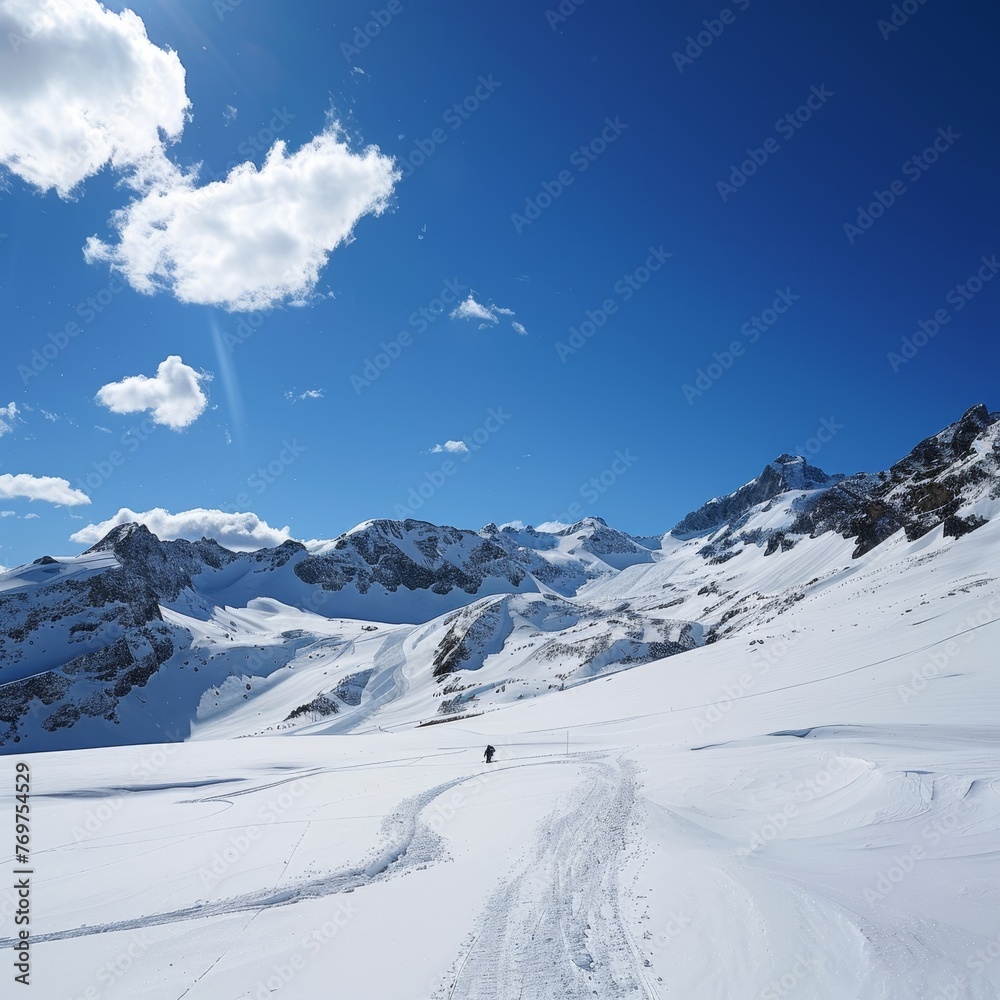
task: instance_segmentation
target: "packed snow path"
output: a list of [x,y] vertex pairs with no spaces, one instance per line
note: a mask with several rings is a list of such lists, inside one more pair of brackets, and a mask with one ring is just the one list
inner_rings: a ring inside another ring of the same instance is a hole
[[637,800],[633,764],[623,759],[612,762],[588,762],[585,779],[541,825],[526,861],[491,896],[480,919],[474,943],[460,964],[453,987],[440,995],[452,1000],[493,1000],[500,997],[546,1000],[599,997],[652,998],[656,996],[642,974],[637,950],[623,922],[619,898],[619,875],[626,846],[635,835]]

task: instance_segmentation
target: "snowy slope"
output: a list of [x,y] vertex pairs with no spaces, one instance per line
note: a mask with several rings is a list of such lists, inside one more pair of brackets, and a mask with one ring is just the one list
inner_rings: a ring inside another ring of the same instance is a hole
[[[855,573],[831,577],[777,619],[683,654],[447,725],[337,737],[299,735],[30,755],[33,795],[32,990],[40,998],[93,995],[170,998],[343,995],[364,1000],[617,997],[992,998],[1000,994],[1000,913],[995,848],[1000,820],[1000,690],[996,682],[1000,582],[981,557],[1000,543],[1000,524],[955,540],[939,529],[910,544],[902,535]],[[14,759],[0,760],[1,809],[10,809]],[[0,892],[0,937],[11,939],[14,896]],[[500,750],[491,768],[480,763],[487,740]]]

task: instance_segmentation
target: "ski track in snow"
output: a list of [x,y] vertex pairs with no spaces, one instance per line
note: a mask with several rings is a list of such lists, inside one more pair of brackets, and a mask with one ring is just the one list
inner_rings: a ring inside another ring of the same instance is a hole
[[[383,842],[364,863],[283,887],[266,888],[223,899],[164,912],[104,923],[33,935],[32,944],[113,932],[133,930],[197,919],[243,913],[292,904],[335,894],[351,892],[379,879],[393,877],[443,859],[445,852],[442,839],[419,820],[419,814],[436,798],[453,788],[470,780],[468,775],[442,783],[402,801],[383,820],[381,834]],[[0,949],[13,946],[14,938],[1,938]]]
[[660,1000],[644,971],[637,948],[623,920],[619,895],[620,874],[638,806],[634,763],[620,759],[614,762],[589,761],[588,775],[570,800],[541,823],[530,857],[490,897],[480,918],[472,945],[457,962],[450,984],[434,994],[436,1000],[495,1000],[500,997],[522,1000],[572,1000],[595,997],[629,1000]]

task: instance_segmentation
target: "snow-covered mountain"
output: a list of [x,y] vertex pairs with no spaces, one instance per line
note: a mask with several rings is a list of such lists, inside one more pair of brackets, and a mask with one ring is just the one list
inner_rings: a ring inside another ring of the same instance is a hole
[[[140,524],[121,525],[80,557],[42,558],[0,576],[0,739],[6,752],[21,745],[41,749],[183,739],[198,733],[237,735],[327,725],[344,732],[388,720],[408,726],[490,709],[649,661],[664,660],[662,670],[684,671],[686,661],[666,658],[770,623],[801,602],[813,601],[835,579],[863,575],[891,538],[913,545],[934,531],[947,544],[987,524],[1000,507],[1000,417],[979,404],[954,424],[920,444],[885,473],[829,476],[800,457],[780,455],[753,481],[687,515],[662,537],[640,540],[591,517],[569,526],[488,525],[477,532],[410,520],[370,520],[327,542],[234,553],[210,540],[161,542]],[[928,572],[919,560],[901,560],[910,573]]]

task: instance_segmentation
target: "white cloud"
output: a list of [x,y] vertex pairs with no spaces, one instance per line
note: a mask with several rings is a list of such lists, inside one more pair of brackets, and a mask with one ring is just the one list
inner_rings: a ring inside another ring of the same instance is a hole
[[114,13],[94,0],[3,0],[0,10],[0,108],[0,165],[42,191],[53,189],[67,199],[78,184],[108,165],[127,173],[139,188],[177,171],[166,159],[163,140],[176,141],[183,131],[189,103],[185,90],[185,73],[176,53],[156,47],[148,38],[143,20],[129,9]]
[[[182,171],[167,155],[167,144],[180,140],[190,111],[184,69],[176,53],[158,47],[149,40],[143,20],[131,10],[112,12],[95,0],[0,0],[0,129],[0,165],[36,188],[70,198],[78,184],[110,165],[136,193],[131,203],[111,215],[112,238],[89,237],[83,251],[88,262],[106,262],[141,293],[170,290],[180,301],[246,311],[287,303],[300,304],[313,295],[330,252],[350,240],[360,217],[385,212],[399,175],[393,160],[372,146],[354,153],[335,121],[291,155],[282,140],[274,143],[260,168],[249,162],[238,165],[223,179],[199,187],[194,173]],[[236,107],[227,104],[222,114],[227,123],[235,119]]]
[[0,407],[0,437],[12,431],[14,424],[18,417],[18,409],[15,403],[11,402],[5,407]]
[[28,474],[2,474],[0,478],[0,499],[23,497],[32,500],[40,500],[56,504],[74,505],[91,503],[90,498],[83,492],[73,488],[66,479],[46,476],[38,477]]
[[431,453],[440,453],[444,452],[453,453],[467,453],[469,450],[464,441],[458,440],[448,440],[443,445],[437,444],[431,449]]
[[0,510],[0,518],[4,518],[14,516],[16,516],[16,512],[12,510]]
[[324,397],[324,389],[312,389],[299,393],[292,391],[287,391],[284,396],[293,403],[308,399],[320,399]]
[[238,114],[238,109],[231,104],[227,104],[223,111],[224,120],[226,125],[235,120]]
[[30,512],[24,515],[23,519],[27,520],[30,519],[39,519],[40,515]]
[[262,309],[285,303],[300,304],[313,294],[322,270],[335,247],[351,241],[354,226],[363,215],[384,213],[399,175],[392,159],[371,145],[359,154],[350,149],[337,123],[331,121],[324,131],[290,155],[283,140],[276,141],[259,169],[249,162],[235,166],[224,179],[198,187],[190,177],[177,176],[170,184],[154,190],[115,213],[111,220],[119,240],[112,244],[90,237],[84,252],[88,261],[107,261],[138,291],[149,294],[167,288],[182,302],[226,307],[233,312]]
[[[467,298],[451,311],[450,318],[458,320],[480,320],[480,330],[487,324],[496,325],[500,322],[499,316],[512,317],[517,314],[512,309],[496,305],[492,302],[487,306],[475,299],[474,295],[471,291]],[[512,320],[512,327],[519,335],[526,335],[527,331],[521,323]]]
[[499,321],[493,311],[476,301],[471,291],[467,298],[452,310],[449,318],[467,320],[478,320],[495,324]]
[[128,413],[151,410],[154,422],[179,430],[192,424],[206,408],[207,399],[199,384],[210,377],[184,364],[180,356],[169,356],[159,364],[156,376],[135,375],[100,387],[96,397],[97,401],[115,413]]
[[118,525],[135,522],[143,524],[162,541],[184,538],[195,541],[205,537],[212,538],[225,547],[235,551],[247,551],[279,545],[290,538],[288,527],[274,528],[251,512],[228,513],[217,509],[196,508],[174,514],[162,508],[156,508],[143,512],[138,512],[122,507],[116,515],[102,522],[89,524],[69,537],[71,541],[81,544],[91,545],[102,539],[110,530]]

